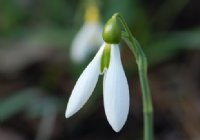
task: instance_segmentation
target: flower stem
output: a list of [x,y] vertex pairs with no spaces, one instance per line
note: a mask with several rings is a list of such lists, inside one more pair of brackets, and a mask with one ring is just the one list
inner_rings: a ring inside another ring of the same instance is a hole
[[147,63],[147,59],[138,41],[134,38],[127,25],[124,19],[120,14],[116,13],[117,14],[112,15],[119,19],[123,26],[125,30],[122,35],[123,39],[125,40],[136,59],[136,62],[138,66],[138,69],[140,81],[142,92],[143,109],[144,121],[144,140],[152,140],[154,139],[153,128],[153,109],[151,95],[148,80],[147,72],[147,68],[148,64]]

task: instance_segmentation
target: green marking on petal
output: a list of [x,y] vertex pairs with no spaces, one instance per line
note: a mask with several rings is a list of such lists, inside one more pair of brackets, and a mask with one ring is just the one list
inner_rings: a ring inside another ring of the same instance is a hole
[[101,75],[105,70],[106,69],[109,67],[110,60],[110,56],[111,44],[106,44],[106,45],[103,52],[101,59],[101,67],[100,69]]

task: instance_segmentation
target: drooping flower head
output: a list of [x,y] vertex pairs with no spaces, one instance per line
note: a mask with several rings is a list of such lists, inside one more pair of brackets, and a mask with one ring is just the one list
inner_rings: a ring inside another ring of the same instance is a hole
[[114,130],[114,131],[119,132],[126,122],[129,110],[129,92],[128,83],[122,66],[120,54],[119,44],[121,37],[121,32],[120,27],[118,27],[116,19],[112,18],[113,19],[109,20],[105,26],[103,33],[103,38],[105,42],[103,44],[93,59],[85,69],[78,79],[70,97],[65,114],[65,117],[68,118],[80,110],[87,101],[93,92],[97,82],[100,74],[104,75],[103,86],[103,96],[105,112],[108,121],[111,126]]
[[75,37],[72,43],[70,51],[70,56],[73,62],[78,63],[80,63],[84,61],[91,53],[99,48],[96,47],[101,45],[103,41],[101,37],[102,31],[102,26],[100,22],[100,15],[98,7],[94,4],[90,4],[86,9],[85,14],[85,18],[84,23],[80,30]]

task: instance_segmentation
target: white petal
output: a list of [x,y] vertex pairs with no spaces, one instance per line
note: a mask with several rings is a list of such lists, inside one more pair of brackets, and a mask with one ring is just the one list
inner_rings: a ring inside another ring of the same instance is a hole
[[105,46],[104,43],[94,58],[89,64],[80,76],[75,86],[69,99],[69,100],[65,114],[66,119],[67,118],[71,116],[77,112],[87,101],[91,95],[95,87],[98,80],[99,75],[100,71],[100,65],[101,57]]
[[103,27],[102,24],[97,24],[96,26],[96,30],[94,38],[92,40],[94,41],[92,42],[94,47],[96,46],[97,46],[97,47],[93,49],[95,50],[99,45],[100,45],[104,42],[102,36]]
[[112,45],[111,48],[111,55],[109,67],[105,74],[104,79],[103,88],[104,102],[104,106],[107,119],[112,128],[117,132],[119,132],[124,125],[127,119],[128,114],[129,110],[129,90],[127,80],[122,66],[119,49],[118,45]]
[[[73,41],[72,44],[70,51],[70,56],[73,62],[74,61],[76,63],[80,63],[84,61],[91,52],[97,49],[93,46],[98,46],[102,44],[103,43],[101,39],[100,41],[98,37],[98,36],[101,29],[100,25],[96,23],[85,23],[76,36]],[[97,37],[98,39],[96,39]]]

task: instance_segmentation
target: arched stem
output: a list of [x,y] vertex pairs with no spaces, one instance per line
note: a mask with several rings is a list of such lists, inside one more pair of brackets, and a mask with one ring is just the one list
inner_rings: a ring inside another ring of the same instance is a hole
[[153,126],[153,108],[151,96],[148,79],[147,72],[148,62],[147,64],[147,59],[139,43],[133,36],[124,19],[119,13],[115,13],[117,14],[112,15],[119,19],[125,31],[125,32],[122,33],[122,37],[128,45],[130,49],[134,55],[136,59],[136,62],[138,66],[139,77],[141,86],[142,96],[143,107],[144,125],[144,140],[152,140],[154,139]]

